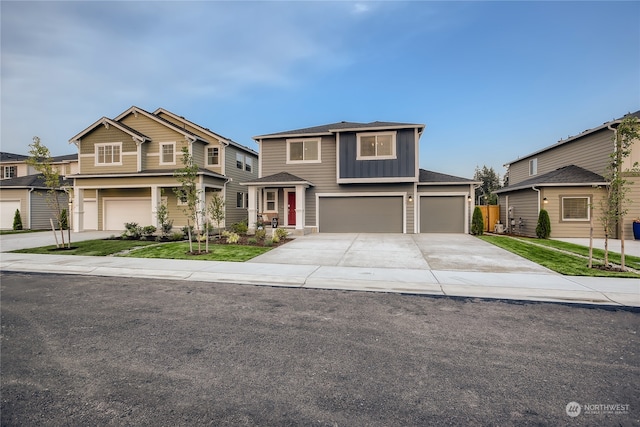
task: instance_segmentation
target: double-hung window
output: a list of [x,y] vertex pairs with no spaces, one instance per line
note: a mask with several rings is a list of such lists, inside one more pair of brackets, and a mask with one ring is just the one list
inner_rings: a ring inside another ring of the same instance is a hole
[[537,158],[534,158],[529,160],[529,175],[532,176],[537,174]]
[[239,208],[246,208],[246,200],[245,193],[241,192],[237,192],[236,207]]
[[104,144],[96,144],[95,148],[96,158],[96,165],[103,166],[122,165],[121,150],[122,143],[106,143]]
[[252,171],[252,158],[250,157],[245,157],[245,171],[250,172]]
[[207,164],[209,166],[217,166],[220,164],[219,147],[207,147],[207,154],[206,152]]
[[176,165],[175,152],[175,141],[170,143],[160,143],[160,165]]
[[293,139],[291,140],[287,140],[287,164],[298,163],[321,163],[320,140],[316,139]]
[[562,221],[590,221],[590,197],[586,196],[573,196],[571,197],[562,197]]
[[379,133],[365,133],[357,135],[357,160],[371,160],[396,159],[396,132],[381,132]]
[[267,212],[277,212],[277,190],[266,190],[264,194],[264,211]]
[[241,153],[236,153],[236,165],[238,169],[244,169],[244,162],[245,158],[243,154]]

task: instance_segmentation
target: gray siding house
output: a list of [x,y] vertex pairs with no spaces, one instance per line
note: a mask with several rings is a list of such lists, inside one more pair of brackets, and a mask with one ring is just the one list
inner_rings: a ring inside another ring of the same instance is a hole
[[[501,208],[501,218],[507,218],[508,231],[518,234],[534,237],[539,213],[541,209],[548,210],[551,222],[551,237],[588,237],[590,225],[593,219],[594,237],[604,237],[604,232],[599,220],[601,212],[601,201],[606,193],[607,182],[604,176],[614,148],[613,138],[621,118],[603,124],[507,163],[508,185],[497,191]],[[640,178],[633,179],[635,175],[631,170],[634,163],[640,161],[640,146],[636,143],[632,149],[632,154],[623,169],[631,182],[629,198],[633,201],[629,206],[628,220],[623,226],[627,237],[632,236],[631,218],[640,217]],[[636,117],[640,117],[640,111],[631,114]]]
[[244,182],[249,194],[249,228],[254,229],[259,219],[269,222],[276,217],[279,225],[292,229],[297,233],[322,232],[377,232],[400,233],[437,232],[469,232],[470,207],[469,198],[476,182],[467,179],[421,170],[418,163],[420,139],[425,126],[421,124],[386,122],[359,123],[340,122],[330,124],[263,135],[254,137],[260,147],[259,179]]

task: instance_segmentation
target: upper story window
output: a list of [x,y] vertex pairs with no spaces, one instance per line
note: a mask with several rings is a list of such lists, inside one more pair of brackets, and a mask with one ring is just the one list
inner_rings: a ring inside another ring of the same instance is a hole
[[244,161],[245,159],[243,154],[241,153],[236,153],[236,165],[238,169],[244,169]]
[[394,159],[396,158],[396,132],[381,132],[379,133],[365,133],[357,135],[357,160],[371,160]]
[[534,159],[529,160],[529,174],[530,176],[538,174],[537,173],[537,158],[532,158]]
[[320,140],[316,139],[307,140],[303,139],[295,139],[291,140],[287,140],[287,163],[321,163]]
[[15,166],[3,166],[2,169],[2,178],[5,179],[16,177],[17,173],[17,167]]
[[96,144],[95,148],[96,158],[96,165],[104,165],[108,166],[115,165],[122,165],[121,150],[122,142],[118,143],[114,143]]
[[219,147],[207,147],[206,155],[207,161],[207,165],[210,166],[216,166],[220,164]]
[[175,142],[169,143],[160,143],[160,165],[164,165],[168,164],[175,165],[176,161],[175,156]]
[[252,172],[252,158],[248,157],[246,157],[245,160],[245,170],[248,172]]
[[590,211],[589,207],[590,203],[590,197],[586,196],[579,196],[575,197],[562,197],[562,221],[590,221]]

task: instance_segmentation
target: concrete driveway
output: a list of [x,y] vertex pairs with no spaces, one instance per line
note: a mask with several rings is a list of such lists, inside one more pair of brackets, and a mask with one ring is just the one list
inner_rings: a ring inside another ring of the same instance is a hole
[[248,262],[257,263],[379,268],[467,271],[486,272],[550,273],[548,269],[467,234],[416,234],[352,233],[341,234],[323,233],[303,236],[253,259]]

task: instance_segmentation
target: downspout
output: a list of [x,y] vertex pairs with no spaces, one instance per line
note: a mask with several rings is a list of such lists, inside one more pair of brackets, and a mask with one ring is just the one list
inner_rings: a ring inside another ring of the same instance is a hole
[[538,215],[540,212],[540,208],[541,202],[540,198],[541,194],[540,190],[533,186],[532,189],[538,193],[537,202],[537,209]]
[[29,214],[27,218],[28,222],[27,227],[29,229],[31,229],[31,222],[32,224],[31,217],[32,213],[31,210],[32,202],[31,204],[32,192],[36,189],[32,187],[32,188],[29,189],[28,195],[28,199],[27,203]]

